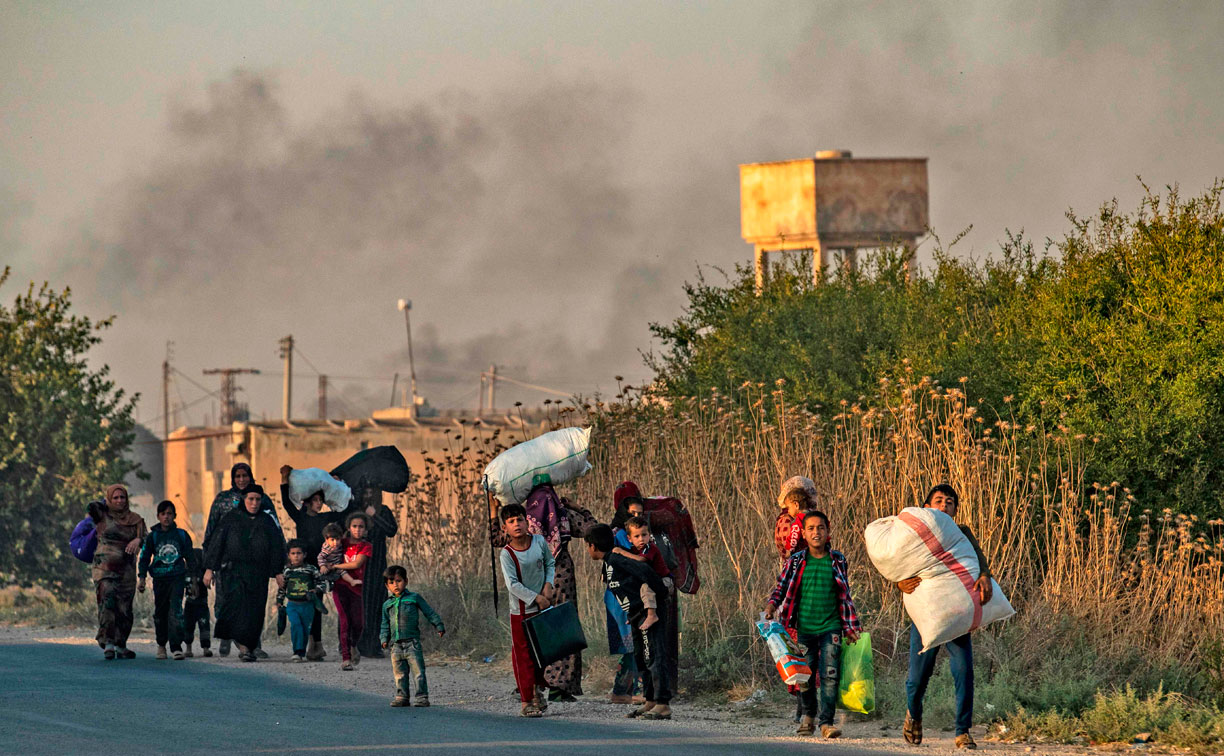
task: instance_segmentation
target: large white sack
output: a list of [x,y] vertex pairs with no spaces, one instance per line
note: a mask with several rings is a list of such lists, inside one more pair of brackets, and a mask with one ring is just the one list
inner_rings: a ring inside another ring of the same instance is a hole
[[342,481],[334,479],[328,472],[319,468],[292,469],[289,476],[289,493],[291,502],[300,508],[304,500],[318,491],[322,491],[325,502],[333,511],[344,511],[350,503],[352,492],[348,485]]
[[592,467],[587,459],[591,429],[570,427],[546,433],[534,439],[519,444],[499,454],[484,470],[485,484],[488,490],[504,504],[521,503],[530,492],[532,479],[538,473],[548,473],[554,485],[561,485],[585,475]]
[[922,579],[914,592],[903,596],[903,602],[922,639],[924,652],[990,623],[1011,617],[1015,612],[999,585],[992,579],[992,599],[984,605],[973,586],[980,573],[980,566],[972,544],[951,517],[941,511],[929,508],[907,507],[897,516],[881,518],[869,524],[864,533],[869,558],[884,578],[894,583],[916,575]]

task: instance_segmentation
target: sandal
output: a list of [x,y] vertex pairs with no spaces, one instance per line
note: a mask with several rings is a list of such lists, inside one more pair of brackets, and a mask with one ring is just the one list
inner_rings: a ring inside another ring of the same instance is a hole
[[626,715],[626,718],[634,719],[636,718],[643,717],[654,708],[654,703],[649,703],[639,708],[630,710]]
[[923,735],[921,721],[913,719],[907,710],[902,730],[904,740],[908,743],[915,746],[921,744]]
[[662,720],[672,720],[672,713],[669,711],[665,713],[659,713],[653,710],[651,710],[642,714],[640,718],[644,720],[649,720],[653,721]]

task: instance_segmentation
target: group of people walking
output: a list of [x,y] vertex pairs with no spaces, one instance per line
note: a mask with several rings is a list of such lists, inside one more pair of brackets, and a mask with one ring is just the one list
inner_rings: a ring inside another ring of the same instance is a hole
[[[386,541],[397,533],[397,520],[375,492],[358,492],[349,512],[325,511],[322,491],[293,506],[289,494],[289,465],[281,468],[281,503],[296,528],[296,537],[286,543],[274,506],[245,463],[231,469],[231,488],[218,495],[210,511],[202,549],[194,548],[190,536],[175,524],[175,506],[167,500],[157,506],[158,523],[151,531],[131,508],[123,485],[108,486],[104,501],[90,505],[98,542],[92,564],[98,607],[98,641],[107,659],[128,659],[133,597],[152,576],[157,658],[189,658],[197,627],[204,656],[211,655],[206,591],[216,590],[216,636],[225,655],[231,641],[248,663],[266,655],[260,648],[271,580],[290,627],[294,661],[322,660],[322,596],[330,590],[337,615],[340,668],[351,671],[363,657],[390,652],[397,687],[392,706],[428,705],[428,692],[418,626],[421,615],[443,635],[443,621],[421,596],[406,589],[408,575],[402,566],[386,566]],[[677,667],[678,609],[674,554],[666,537],[655,543],[668,512],[653,511],[632,480],[616,487],[612,522],[603,525],[586,509],[556,494],[547,475],[540,475],[523,503],[502,506],[490,517],[490,544],[500,551],[499,562],[508,597],[513,670],[523,717],[541,717],[551,701],[569,701],[583,694],[581,652],[539,667],[531,653],[523,624],[551,606],[577,600],[576,572],[569,544],[581,538],[587,558],[597,562],[604,585],[610,652],[621,657],[609,701],[636,705],[626,713],[631,719],[670,719]],[[782,570],[764,608],[767,618],[777,618],[805,651],[814,683],[796,693],[798,734],[840,737],[834,722],[842,644],[855,642],[863,630],[852,596],[846,557],[831,546],[833,526],[810,479],[796,476],[782,484],[774,536]],[[904,739],[916,745],[922,742],[922,700],[940,648],[924,652],[916,630],[911,626]],[[968,634],[947,643],[956,692],[956,747],[976,748],[970,733],[973,701],[972,643]],[[923,504],[956,518],[960,500],[953,488],[942,484],[931,490]],[[963,526],[982,567],[975,586],[983,603],[990,601],[990,570],[975,537]],[[897,584],[900,591],[912,592],[921,581],[917,575]]]
[[[775,524],[775,543],[783,564],[780,575],[763,611],[768,619],[779,618],[794,640],[805,648],[814,683],[798,693],[798,734],[813,735],[817,726],[825,738],[838,738],[843,733],[833,724],[839,689],[840,661],[843,643],[855,643],[863,629],[852,597],[846,556],[831,547],[832,521],[819,507],[815,484],[808,478],[794,477],[783,484],[777,501],[781,509]],[[954,744],[959,749],[976,749],[971,733],[973,694],[972,642],[969,633],[925,652],[917,627],[911,624],[909,635],[909,661],[906,688],[906,712],[902,729],[903,739],[916,746],[923,740],[923,699],[941,647],[948,650],[955,689],[956,716]],[[991,572],[976,537],[965,525],[958,525],[974,549],[981,570],[973,585],[983,604],[990,601],[992,593]],[[959,507],[959,495],[950,485],[940,484],[931,489],[922,506],[940,510],[955,520]],[[922,580],[914,575],[897,583],[898,590],[911,594]]]
[[[157,523],[151,530],[130,507],[127,488],[120,484],[107,487],[104,501],[91,503],[89,512],[97,542],[91,563],[98,607],[98,641],[106,659],[131,659],[136,654],[126,647],[133,623],[133,599],[152,576],[157,657],[181,659],[193,656],[192,644],[198,627],[202,655],[211,656],[211,636],[220,639],[219,654],[228,655],[235,644],[243,662],[267,657],[261,646],[271,580],[278,586],[277,602],[292,621],[295,659],[318,661],[327,657],[322,642],[322,592],[331,587],[339,625],[338,649],[343,669],[352,669],[363,656],[382,656],[379,615],[388,595],[382,573],[386,567],[386,542],[399,529],[394,515],[380,500],[381,492],[359,492],[358,504],[347,512],[325,511],[322,493],[311,494],[298,508],[291,503],[287,483],[292,467],[282,467],[281,506],[296,526],[297,536],[286,544],[274,503],[256,482],[250,466],[240,462],[231,469],[231,487],[215,496],[208,517],[202,548],[194,548],[189,532],[177,526],[175,504],[163,500],[157,507]],[[210,627],[207,593],[215,590],[215,627]],[[319,559],[330,551],[341,558],[320,566]],[[321,577],[303,579],[312,569]],[[362,580],[367,572],[379,577],[370,581]]]

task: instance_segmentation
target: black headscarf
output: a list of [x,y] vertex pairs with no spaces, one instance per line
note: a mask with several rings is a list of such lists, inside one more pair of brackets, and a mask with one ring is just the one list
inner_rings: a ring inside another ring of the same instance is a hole
[[[258,486],[255,482],[252,469],[249,464],[242,462],[238,462],[231,467],[231,489],[237,493],[242,497],[253,488],[258,488],[262,494],[263,489]],[[239,489],[235,482],[235,474],[240,469],[244,469],[250,477],[251,481],[245,489]]]
[[[265,496],[264,490],[260,485],[252,483],[240,492],[243,500],[235,511],[240,511],[244,514],[250,517],[254,517],[260,514],[264,511],[263,504],[263,500]],[[261,507],[253,514],[248,511],[245,506],[245,497],[251,493],[258,493],[261,497]]]

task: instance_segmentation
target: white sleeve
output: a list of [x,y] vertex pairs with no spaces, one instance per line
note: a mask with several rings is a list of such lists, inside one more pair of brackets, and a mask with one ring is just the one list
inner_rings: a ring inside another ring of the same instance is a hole
[[518,578],[518,574],[514,557],[509,552],[507,548],[503,548],[499,558],[500,564],[507,590],[511,596],[528,604],[534,602],[538,594],[525,586]]

